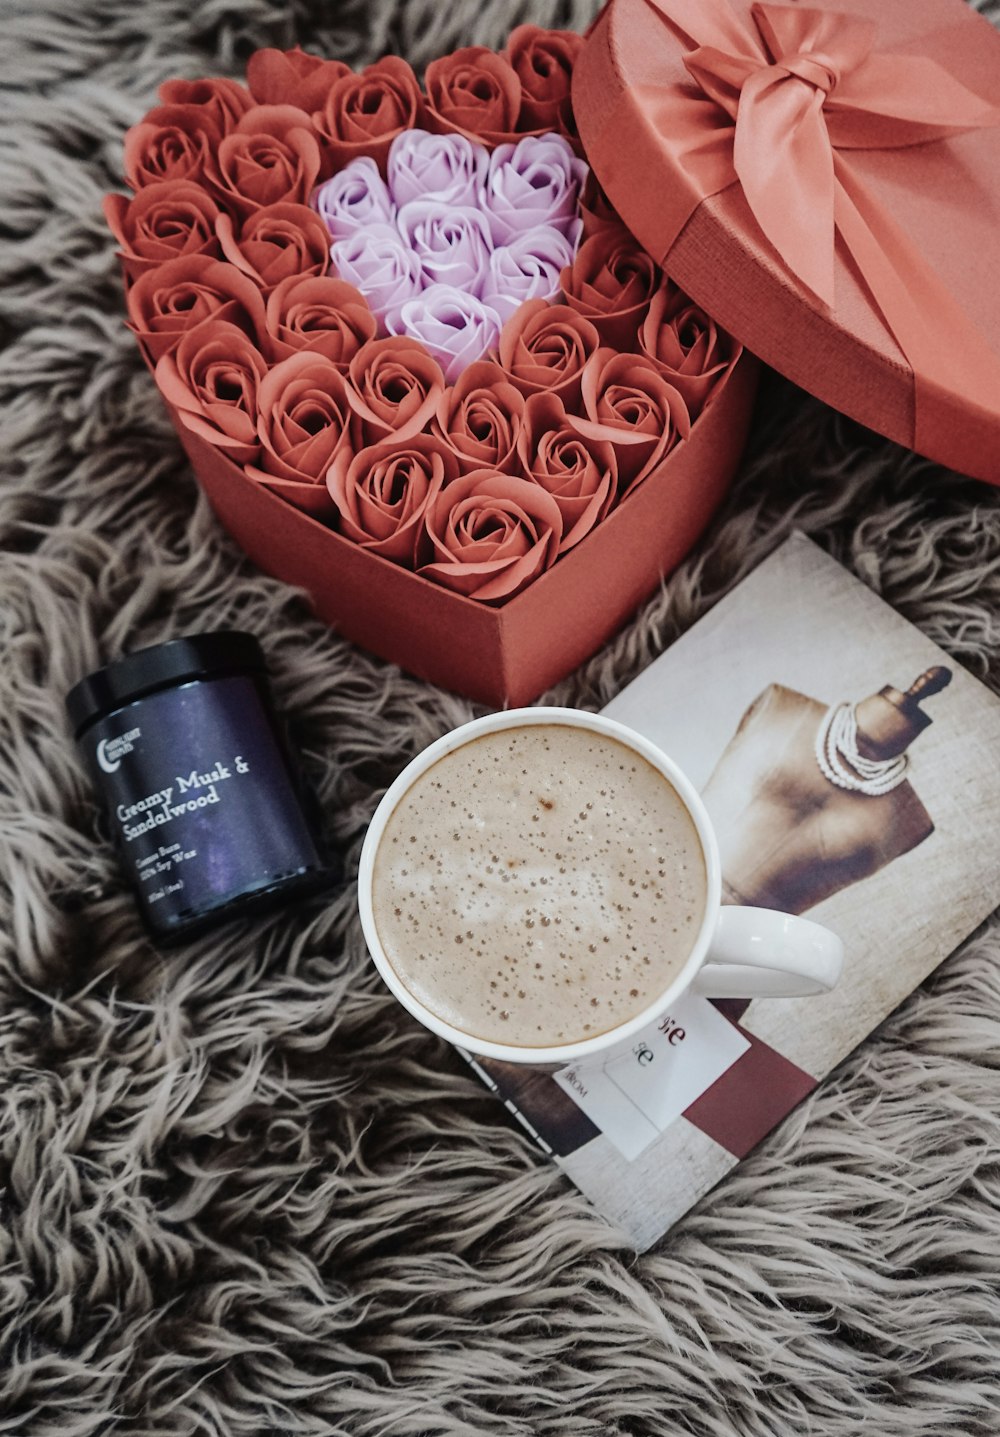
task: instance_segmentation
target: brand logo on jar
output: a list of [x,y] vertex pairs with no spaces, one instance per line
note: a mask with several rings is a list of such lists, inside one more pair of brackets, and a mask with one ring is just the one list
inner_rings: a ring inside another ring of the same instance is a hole
[[141,736],[141,728],[135,728],[118,737],[99,740],[96,751],[97,762],[103,771],[110,774],[118,770],[123,756],[133,751],[134,741]]

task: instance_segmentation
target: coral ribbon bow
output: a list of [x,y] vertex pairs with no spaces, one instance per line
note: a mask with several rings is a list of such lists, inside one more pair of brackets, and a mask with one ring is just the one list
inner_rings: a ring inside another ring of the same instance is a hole
[[[610,184],[623,165],[619,117],[658,137],[672,180],[648,196],[642,241],[669,266],[669,252],[694,210],[707,198],[739,183],[759,227],[817,309],[833,307],[837,238],[846,249],[872,303],[912,370],[914,395],[913,448],[1000,484],[1000,456],[996,440],[1000,416],[1000,356],[877,195],[869,190],[851,153],[921,144],[1000,124],[1000,111],[909,41],[906,54],[875,51],[875,25],[866,17],[824,9],[758,3],[743,18],[727,0],[645,0],[682,57],[690,83],[645,81],[625,93],[620,111],[587,148],[596,169]],[[947,25],[927,38],[946,59],[954,54]],[[956,403],[961,415],[961,433],[956,436]]]
[[[838,225],[847,200],[864,201],[850,167],[835,153],[842,150],[906,146],[1000,123],[1000,109],[985,102],[927,56],[874,54],[875,25],[852,14],[756,3],[750,11],[758,36],[738,26],[728,27],[731,49],[704,43],[683,56],[686,69],[705,95],[729,115],[735,125],[732,141],[732,165],[755,219],[789,268],[826,306],[834,304],[834,229],[840,227],[850,248],[852,225]],[[684,0],[650,0],[665,16],[683,24]]]

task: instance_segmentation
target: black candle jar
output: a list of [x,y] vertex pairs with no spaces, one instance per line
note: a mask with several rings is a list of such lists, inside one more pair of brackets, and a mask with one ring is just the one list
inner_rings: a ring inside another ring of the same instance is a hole
[[86,677],[70,691],[65,702],[77,740],[86,755],[106,805],[110,827],[148,929],[161,941],[180,940],[213,924],[327,885],[334,879],[303,810],[300,783],[273,714],[263,652],[252,634],[229,630],[188,636],[136,652]]

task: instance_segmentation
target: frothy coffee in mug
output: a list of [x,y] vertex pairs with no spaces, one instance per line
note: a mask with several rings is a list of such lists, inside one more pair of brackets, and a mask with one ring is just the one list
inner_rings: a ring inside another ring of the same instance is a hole
[[669,986],[694,947],[705,910],[707,878],[701,841],[688,808],[667,778],[641,755],[615,739],[567,724],[543,723],[485,733],[439,759],[416,779],[388,819],[376,854],[372,882],[373,916],[384,952],[403,985],[436,1016],[475,1037],[520,1046],[544,1046],[590,1039],[638,1014]]

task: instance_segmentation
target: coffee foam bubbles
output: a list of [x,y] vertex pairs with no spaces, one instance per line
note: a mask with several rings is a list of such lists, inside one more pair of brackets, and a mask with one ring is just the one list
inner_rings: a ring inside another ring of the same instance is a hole
[[374,920],[387,957],[406,988],[436,1015],[470,1035],[512,1045],[543,1046],[591,1038],[641,1012],[673,979],[691,951],[705,912],[706,873],[700,841],[689,811],[666,778],[642,757],[616,740],[570,725],[552,723],[487,733],[445,756],[418,778],[389,818],[376,855],[373,878]]

